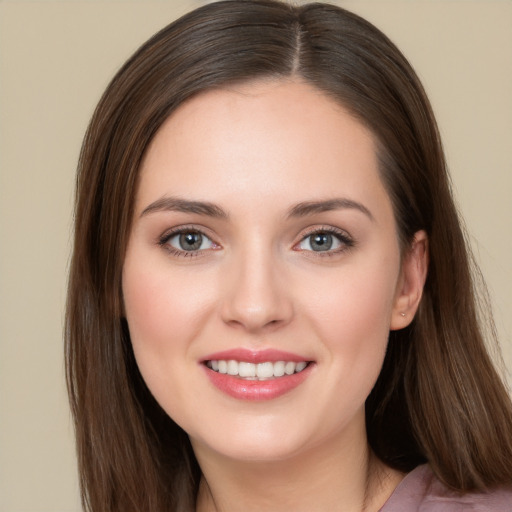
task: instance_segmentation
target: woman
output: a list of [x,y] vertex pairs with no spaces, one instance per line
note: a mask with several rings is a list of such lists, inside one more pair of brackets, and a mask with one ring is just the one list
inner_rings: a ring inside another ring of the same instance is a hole
[[76,429],[84,508],[93,511],[366,510],[505,510],[512,501],[512,405],[485,349],[469,257],[451,194],[436,123],[421,84],[404,57],[384,35],[361,18],[336,7],[318,4],[296,7],[268,0],[218,2],[193,11],[152,37],[118,72],[97,107],[84,142],[77,181],[76,236],[70,279],[67,321],[67,376]]

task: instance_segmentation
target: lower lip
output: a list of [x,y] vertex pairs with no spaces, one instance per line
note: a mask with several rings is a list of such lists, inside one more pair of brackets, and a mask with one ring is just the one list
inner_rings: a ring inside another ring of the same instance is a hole
[[240,400],[259,401],[271,400],[281,396],[293,390],[306,380],[310,374],[314,363],[310,363],[305,369],[300,372],[294,374],[262,381],[256,380],[248,380],[214,371],[205,366],[204,367],[208,377],[214,386],[224,393],[232,397]]

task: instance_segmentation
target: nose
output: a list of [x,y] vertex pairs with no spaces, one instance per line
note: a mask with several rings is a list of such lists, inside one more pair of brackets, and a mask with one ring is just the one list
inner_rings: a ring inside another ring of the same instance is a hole
[[293,316],[293,302],[285,274],[269,252],[260,251],[241,255],[235,261],[231,261],[229,269],[223,281],[224,295],[221,307],[221,315],[224,322],[234,327],[242,328],[248,332],[257,333],[275,329],[288,324]]

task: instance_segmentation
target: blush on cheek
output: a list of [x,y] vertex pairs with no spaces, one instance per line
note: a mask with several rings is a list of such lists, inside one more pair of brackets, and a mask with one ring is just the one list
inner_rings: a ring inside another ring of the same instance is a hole
[[331,330],[338,329],[342,331],[367,332],[375,330],[386,332],[389,328],[389,320],[391,316],[393,304],[394,283],[389,280],[378,282],[381,277],[366,273],[364,276],[344,279],[339,287],[330,286],[330,293],[315,293],[308,305],[308,309],[316,308],[313,317],[318,319],[320,324]]
[[154,353],[161,358],[169,357],[173,351],[186,348],[189,341],[193,339],[202,324],[201,319],[211,308],[211,304],[216,304],[212,296],[214,287],[207,285],[199,277],[179,274],[170,275],[157,265],[150,262],[144,272],[137,272],[138,268],[132,268],[129,264],[125,265],[123,277],[124,306],[134,350],[140,348]]

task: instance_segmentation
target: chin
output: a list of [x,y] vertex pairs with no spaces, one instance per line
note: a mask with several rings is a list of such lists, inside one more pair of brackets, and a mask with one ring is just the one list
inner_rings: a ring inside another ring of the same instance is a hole
[[309,445],[310,437],[306,432],[294,432],[289,428],[280,427],[271,429],[267,428],[233,429],[224,429],[217,435],[212,435],[212,431],[201,437],[190,436],[194,451],[203,451],[212,452],[229,459],[246,462],[271,462],[287,460],[301,453]]

